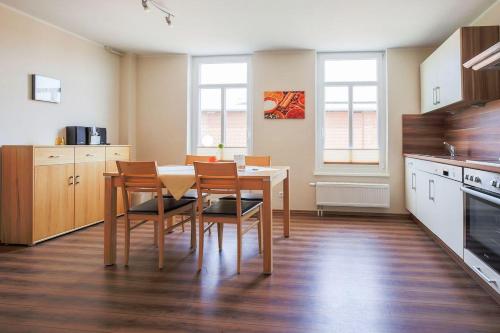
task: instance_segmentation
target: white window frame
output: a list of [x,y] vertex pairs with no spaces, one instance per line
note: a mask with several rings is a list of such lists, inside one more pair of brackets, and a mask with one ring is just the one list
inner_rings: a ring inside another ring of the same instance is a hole
[[[385,52],[357,52],[355,53],[319,53],[317,57],[317,98],[316,131],[315,175],[350,176],[362,176],[385,177],[389,176],[387,165],[388,158],[387,153],[387,119],[386,96],[386,75]],[[325,87],[332,86],[339,86],[362,85],[368,83],[362,82],[359,85],[354,82],[325,82],[325,62],[328,60],[337,60],[339,59],[350,59],[354,60],[363,59],[376,59],[377,63],[377,80],[369,84],[378,86],[377,107],[377,128],[379,151],[379,164],[374,165],[356,164],[346,164],[324,163],[324,133],[325,111],[324,93]]]
[[[190,121],[191,125],[190,131],[190,150],[188,153],[196,154],[199,147],[200,119],[200,89],[205,88],[222,88],[221,99],[222,114],[221,127],[224,128],[225,124],[225,94],[224,92],[226,88],[247,88],[247,147],[226,147],[229,148],[247,148],[247,155],[252,153],[253,114],[252,85],[251,55],[239,55],[237,56],[196,56],[191,59],[192,74],[191,79],[191,117]],[[247,63],[247,84],[200,84],[200,73],[199,69],[202,64],[216,64],[241,63],[243,62]]]

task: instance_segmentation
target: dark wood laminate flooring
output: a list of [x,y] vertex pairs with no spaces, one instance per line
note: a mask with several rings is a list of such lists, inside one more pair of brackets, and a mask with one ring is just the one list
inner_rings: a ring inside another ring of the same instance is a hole
[[261,275],[262,259],[257,250],[256,231],[245,235],[241,276],[236,274],[236,248],[234,227],[225,226],[224,252],[218,253],[216,232],[206,236],[204,269],[200,275],[196,273],[197,254],[189,252],[189,226],[184,233],[177,231],[167,236],[165,266],[163,271],[158,270],[151,223],[133,230],[130,267],[123,267],[123,228],[119,227],[118,266],[105,268],[102,264],[103,224],[98,225],[28,248],[0,247],[0,332],[295,332],[500,332],[500,307],[417,226],[409,220],[336,217],[332,218],[292,217],[292,239],[283,239],[280,218],[275,218],[274,259],[274,274],[268,277]]

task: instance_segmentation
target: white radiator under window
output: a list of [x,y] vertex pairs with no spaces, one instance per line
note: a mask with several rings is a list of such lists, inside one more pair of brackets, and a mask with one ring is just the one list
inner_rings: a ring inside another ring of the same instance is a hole
[[316,187],[316,204],[321,211],[323,206],[354,207],[369,207],[388,208],[390,203],[390,192],[388,184],[353,183],[331,182],[318,182],[314,184]]

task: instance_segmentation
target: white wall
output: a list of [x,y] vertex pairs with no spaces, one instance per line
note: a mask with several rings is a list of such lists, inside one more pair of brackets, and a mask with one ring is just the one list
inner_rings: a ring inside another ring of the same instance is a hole
[[[0,5],[0,146],[6,144],[54,144],[56,136],[65,133],[61,130],[66,126],[73,125],[108,127],[108,140],[118,144],[119,101],[119,58],[105,51],[103,47],[93,42],[88,41]],[[41,74],[62,80],[62,96],[60,104],[31,101],[31,73]]]
[[131,153],[132,160],[136,158],[136,151],[137,139],[136,141],[137,120],[136,116],[137,110],[137,56],[133,54],[125,54],[120,60],[120,110],[119,133],[119,142],[122,144],[128,144],[132,146]]
[[157,160],[159,164],[182,164],[187,150],[188,88],[188,69],[189,57],[185,55],[165,55],[161,56],[146,56],[138,58],[137,107],[137,160]]

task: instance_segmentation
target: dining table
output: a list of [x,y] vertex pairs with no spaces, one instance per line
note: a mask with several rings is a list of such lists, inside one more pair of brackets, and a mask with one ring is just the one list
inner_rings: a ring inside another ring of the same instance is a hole
[[[273,224],[272,191],[278,186],[282,185],[283,215],[283,237],[290,238],[290,167],[286,166],[259,167],[245,166],[245,170],[238,170],[238,174],[241,190],[263,191],[263,273],[268,275],[273,273]],[[108,266],[116,264],[117,240],[117,191],[121,188],[122,181],[119,173],[107,172],[103,174],[105,179],[104,208],[104,264]],[[158,166],[158,176],[164,186],[178,200],[188,189],[196,188],[196,178],[193,166],[179,165]]]

